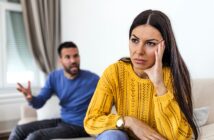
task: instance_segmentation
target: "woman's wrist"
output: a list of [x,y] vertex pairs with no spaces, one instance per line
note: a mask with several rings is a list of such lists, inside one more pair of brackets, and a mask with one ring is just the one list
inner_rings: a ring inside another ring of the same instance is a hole
[[126,116],[124,116],[124,125],[125,123],[124,127],[127,128],[131,128],[132,124],[132,117]]
[[158,85],[154,88],[156,88],[157,96],[161,96],[165,94],[167,91],[167,89],[165,85],[163,84],[165,83],[163,83]]

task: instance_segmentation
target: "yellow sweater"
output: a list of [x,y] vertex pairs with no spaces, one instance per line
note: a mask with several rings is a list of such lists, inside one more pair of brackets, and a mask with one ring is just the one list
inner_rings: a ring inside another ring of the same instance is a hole
[[[120,61],[116,63],[109,66],[104,72],[98,83],[97,87],[88,109],[84,122],[84,126],[86,130],[89,134],[99,134],[106,130],[112,129],[116,129],[116,122],[120,116],[133,116],[146,123],[150,126],[156,130],[163,136],[169,140],[186,140],[191,138],[192,132],[191,128],[180,109],[177,102],[174,98],[171,80],[171,74],[169,68],[163,68],[163,76],[165,85],[167,88],[167,93],[162,96],[156,96],[155,90],[152,83],[149,79],[142,79],[137,76],[134,72],[132,68],[131,64]],[[112,114],[111,111],[112,105],[115,105],[118,114]]]

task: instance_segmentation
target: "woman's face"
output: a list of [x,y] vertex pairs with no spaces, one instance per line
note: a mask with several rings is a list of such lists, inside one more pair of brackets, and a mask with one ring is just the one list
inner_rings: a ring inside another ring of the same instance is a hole
[[150,25],[140,25],[133,29],[131,35],[129,42],[130,56],[133,65],[133,69],[136,71],[141,71],[149,68],[153,66],[155,62],[155,52],[158,48],[158,44],[163,40],[161,33],[155,28]]

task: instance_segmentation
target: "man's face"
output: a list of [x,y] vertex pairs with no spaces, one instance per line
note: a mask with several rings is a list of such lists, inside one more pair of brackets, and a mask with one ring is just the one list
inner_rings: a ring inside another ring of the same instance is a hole
[[79,52],[77,48],[63,48],[61,51],[60,63],[61,63],[64,69],[64,70],[71,78],[76,76],[79,72],[80,68],[80,59]]

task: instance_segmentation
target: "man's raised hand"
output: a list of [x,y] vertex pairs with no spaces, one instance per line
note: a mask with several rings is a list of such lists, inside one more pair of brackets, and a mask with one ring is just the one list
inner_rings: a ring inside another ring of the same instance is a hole
[[31,86],[31,84],[29,80],[28,83],[28,87],[26,88],[21,85],[23,84],[17,83],[17,90],[21,92],[22,94],[23,92],[23,94],[28,101],[31,101],[32,99]]

